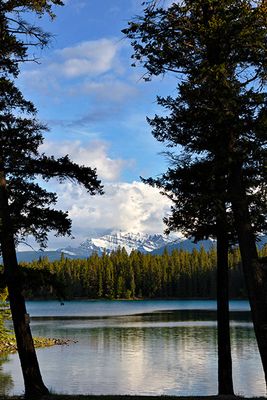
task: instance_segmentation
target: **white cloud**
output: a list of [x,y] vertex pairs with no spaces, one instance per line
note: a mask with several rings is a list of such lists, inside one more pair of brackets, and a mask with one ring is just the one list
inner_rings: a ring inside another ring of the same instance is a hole
[[74,46],[56,50],[49,56],[43,60],[41,65],[33,68],[25,67],[21,76],[22,91],[33,90],[41,95],[49,96],[49,101],[55,104],[65,102],[67,98],[71,98],[76,97],[76,101],[81,96],[85,96],[93,104],[97,103],[98,108],[100,103],[121,103],[135,97],[138,91],[136,83],[131,80],[125,67],[125,60],[121,51],[126,45],[126,43],[115,39],[102,38],[97,40],[85,41],[75,44]]
[[85,41],[78,43],[74,46],[56,50],[48,57],[44,59],[42,64],[37,68],[25,70],[23,75],[25,79],[29,80],[34,79],[38,84],[38,79],[44,80],[48,79],[47,83],[56,79],[63,79],[61,78],[72,79],[82,77],[87,77],[94,78],[112,71],[119,74],[123,72],[122,66],[120,61],[119,52],[123,44],[116,39],[112,39],[100,38],[102,39]]
[[[64,237],[55,237],[51,231],[49,234],[48,249],[53,249],[69,246],[77,247],[82,241],[91,236],[92,232],[104,233],[111,230],[115,231],[119,230],[136,233],[164,233],[165,226],[162,220],[164,216],[168,214],[171,205],[167,197],[161,195],[158,190],[142,183],[135,181],[131,183],[112,183],[106,184],[104,188],[105,194],[103,195],[91,196],[80,186],[69,183],[61,184],[56,187],[49,187],[48,190],[56,190],[58,197],[57,208],[68,211],[72,222],[72,233],[74,238]],[[27,242],[37,249],[38,247],[32,238],[27,238]],[[19,250],[28,250],[28,247],[21,245]]]
[[94,168],[96,167],[99,178],[108,181],[113,181],[119,179],[123,168],[132,166],[133,160],[114,159],[108,156],[109,146],[107,142],[98,140],[91,141],[87,144],[83,144],[81,141],[75,140],[77,141],[60,141],[62,142],[45,141],[40,150],[46,153],[59,157],[68,154],[73,161],[80,164]]
[[127,83],[117,79],[111,76],[108,76],[100,81],[91,80],[76,86],[72,86],[69,93],[72,95],[82,94],[93,95],[99,100],[109,101],[114,102],[121,102],[134,97],[138,92],[136,87]]
[[101,196],[89,196],[83,188],[69,183],[59,186],[58,195],[59,200],[58,205],[61,208],[69,211],[69,215],[73,222],[73,233],[76,239],[74,243],[78,244],[88,236],[89,232],[93,229],[99,229],[103,230],[107,229],[128,231],[135,233],[163,233],[165,228],[162,220],[164,215],[166,215],[170,208],[170,201],[165,197],[160,194],[158,190],[142,183],[143,182],[135,182],[129,183],[121,183],[107,184],[104,188],[105,194]]
[[60,67],[58,72],[62,73],[68,77],[75,77],[85,75],[99,75],[111,70],[114,66],[117,53],[120,45],[114,40],[102,38],[102,39],[90,41],[85,41],[72,47],[67,47],[61,50],[57,50],[55,55],[59,56],[60,60],[58,63],[52,64],[49,67],[56,70]]

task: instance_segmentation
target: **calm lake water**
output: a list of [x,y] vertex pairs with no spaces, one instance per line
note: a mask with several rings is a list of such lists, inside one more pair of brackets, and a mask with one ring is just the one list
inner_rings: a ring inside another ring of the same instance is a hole
[[[26,304],[31,317],[31,327],[34,335],[71,339],[78,341],[67,346],[58,346],[36,350],[44,380],[49,388],[58,393],[74,394],[129,394],[152,395],[212,395],[217,393],[217,375],[216,303],[212,301],[198,301],[158,300],[156,301],[75,301],[67,302],[63,305],[55,301],[36,301]],[[266,396],[263,373],[251,322],[248,303],[244,301],[231,301],[231,332],[233,359],[234,386],[236,394],[247,396]],[[0,394],[10,395],[23,393],[23,383],[17,354],[0,358]]]

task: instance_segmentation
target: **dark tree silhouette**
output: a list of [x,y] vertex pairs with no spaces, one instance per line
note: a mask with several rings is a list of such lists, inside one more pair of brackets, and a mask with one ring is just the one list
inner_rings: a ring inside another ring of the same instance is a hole
[[173,166],[168,169],[168,171],[159,178],[155,179],[151,178],[143,181],[149,184],[157,187],[172,200],[173,204],[170,215],[164,220],[168,227],[167,232],[178,230],[188,237],[197,241],[209,238],[216,239],[217,245],[217,310],[218,332],[218,380],[219,394],[233,394],[232,366],[230,336],[229,311],[229,299],[228,254],[230,245],[233,241],[231,214],[225,210],[226,199],[224,193],[224,187],[225,183],[218,172],[215,168],[213,160],[203,160],[192,159],[188,156],[184,159],[171,157]]
[[56,194],[48,192],[38,184],[37,179],[42,178],[46,180],[53,178],[58,178],[60,182],[69,179],[83,185],[90,194],[102,193],[102,187],[96,175],[96,170],[75,164],[66,156],[58,159],[40,154],[38,149],[43,140],[42,132],[46,128],[35,119],[36,111],[32,103],[25,100],[22,94],[16,87],[13,80],[19,74],[19,63],[29,61],[30,57],[27,50],[32,46],[45,46],[50,36],[24,20],[22,16],[28,12],[33,12],[41,15],[46,11],[52,16],[52,4],[63,4],[60,0],[45,1],[37,0],[8,0],[0,3],[0,45],[1,49],[0,62],[0,222],[0,242],[4,268],[4,277],[8,288],[10,305],[17,344],[25,385],[25,396],[34,398],[48,393],[41,376],[32,338],[21,285],[20,272],[17,261],[15,249],[15,241],[18,236],[32,234],[41,245],[45,245],[48,230],[54,229],[59,235],[70,234],[71,223],[66,213],[54,209],[50,206],[56,203]]
[[231,203],[234,222],[242,255],[244,273],[246,278],[255,331],[265,374],[267,380],[267,309],[266,270],[258,258],[256,246],[256,236],[259,232],[266,231],[266,110],[266,32],[267,10],[265,1],[232,0],[216,1],[185,1],[181,3],[174,3],[166,10],[160,1],[147,1],[143,16],[130,23],[124,33],[131,39],[134,50],[134,64],[140,62],[148,72],[145,78],[149,80],[152,76],[172,72],[179,77],[177,98],[158,98],[158,103],[170,113],[165,117],[156,116],[151,122],[155,138],[172,146],[182,146],[185,155],[201,159],[210,157],[213,161],[217,189],[223,181],[224,193],[223,199],[219,196],[218,201],[228,201],[221,206],[228,208]]

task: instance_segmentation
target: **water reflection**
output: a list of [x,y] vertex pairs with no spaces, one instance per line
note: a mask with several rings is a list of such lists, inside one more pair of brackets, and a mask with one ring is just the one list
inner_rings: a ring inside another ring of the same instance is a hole
[[8,395],[8,394],[11,390],[13,387],[13,380],[11,374],[3,372],[3,364],[8,362],[9,360],[8,355],[2,354],[0,356],[0,393],[3,395]]
[[[150,313],[154,311],[158,312],[167,310],[171,311],[180,310],[216,310],[216,300],[164,300],[124,301],[120,300],[116,301],[90,300],[83,300],[81,301],[69,301],[65,302],[63,307],[58,301],[35,301],[27,302],[27,309],[31,316],[52,317],[78,317],[103,316],[126,315],[136,315],[140,313],[144,314]],[[247,301],[243,300],[230,300],[230,307],[231,311],[249,311],[249,305]]]
[[[169,312],[161,311],[139,315],[83,318],[71,319],[32,319],[32,330],[35,335],[70,338],[79,341],[68,346],[59,346],[38,350],[38,356],[46,384],[56,392],[71,393],[160,395],[211,395],[217,393],[217,345],[215,312],[211,310],[201,311],[183,310]],[[244,312],[237,312],[232,314],[231,336],[233,351],[234,381],[236,393],[248,395],[265,395],[263,375],[249,314]],[[21,377],[17,376],[18,366],[17,355],[11,355],[9,363],[5,364],[3,372],[14,375],[14,389],[10,388],[8,394],[20,394],[23,389]]]

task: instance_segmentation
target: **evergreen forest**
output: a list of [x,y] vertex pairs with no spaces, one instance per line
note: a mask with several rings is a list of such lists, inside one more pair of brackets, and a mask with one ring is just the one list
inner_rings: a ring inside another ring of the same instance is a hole
[[[168,298],[216,298],[216,249],[212,248],[207,251],[203,248],[189,252],[185,250],[175,250],[170,254],[166,251],[161,255],[144,254],[134,250],[128,256],[127,251],[123,248],[108,254],[99,255],[95,254],[86,259],[68,259],[63,254],[60,260],[51,262],[45,257],[31,263],[21,263],[22,276],[25,298],[30,299],[72,299],[76,298],[103,299]],[[243,276],[239,249],[232,249],[229,253],[230,298],[246,298],[246,291]],[[267,257],[267,245],[259,251],[261,257]]]

